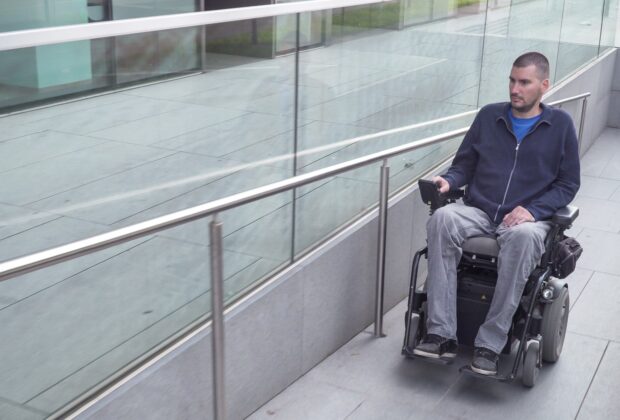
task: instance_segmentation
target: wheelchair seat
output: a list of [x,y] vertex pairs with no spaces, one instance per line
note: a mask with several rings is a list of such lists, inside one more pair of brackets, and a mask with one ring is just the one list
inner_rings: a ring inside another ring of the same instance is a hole
[[466,239],[462,246],[463,252],[471,254],[475,256],[482,255],[490,257],[497,257],[499,253],[499,246],[496,239],[496,235],[478,235]]

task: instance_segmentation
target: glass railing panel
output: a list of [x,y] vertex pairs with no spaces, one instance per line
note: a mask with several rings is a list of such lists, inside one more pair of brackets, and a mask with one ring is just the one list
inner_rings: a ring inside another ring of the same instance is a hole
[[227,304],[255,287],[270,274],[290,263],[293,235],[293,191],[288,191],[281,194],[223,212],[218,218],[223,222],[224,248],[227,253],[238,255],[240,259],[235,261],[237,268],[234,275],[224,281],[224,297]]
[[[397,9],[373,6],[341,8],[332,17],[331,41],[327,48],[300,52],[298,153],[296,171],[303,173],[436,134],[469,125],[472,117],[427,124],[431,120],[476,109],[483,40],[484,10],[459,14],[456,7],[442,11],[443,18],[452,15],[451,19],[431,20],[426,23],[395,30]],[[331,191],[344,181],[337,177],[338,183],[332,182],[313,189],[315,197],[325,190],[324,202],[342,209],[323,212],[330,221],[306,234],[302,227],[317,215],[304,212],[304,206],[296,206],[296,252],[329,234],[334,227],[345,224],[365,210],[378,197],[372,192],[368,197],[358,192],[352,198],[334,201],[335,193]],[[400,158],[394,168],[392,189],[398,188],[446,158],[454,148],[437,147]],[[346,175],[346,183],[359,182],[356,186],[342,185],[342,188],[356,189],[368,184],[374,188],[378,180],[378,169],[365,168]],[[421,124],[406,132],[367,139],[366,135],[413,124]],[[307,190],[299,189],[297,198],[303,196]]]
[[[269,18],[58,45],[0,52],[0,108],[5,112],[45,99],[101,89],[116,90],[108,94],[0,117],[0,261],[116,229],[415,140],[467,126],[474,115],[458,116],[498,97],[505,101],[510,62],[523,50],[539,49],[555,60],[560,29],[559,19],[539,1],[521,2],[502,0],[488,2],[447,0],[431,2],[396,2]],[[204,219],[37,273],[0,283],[9,333],[15,335],[23,325],[9,325],[15,310],[34,323],[40,318],[41,299],[52,301],[51,318],[61,326],[47,334],[39,326],[19,342],[3,344],[2,354],[32,345],[42,347],[52,334],[67,334],[67,343],[59,343],[40,353],[41,360],[59,360],[61,364],[27,375],[7,400],[43,416],[114,375],[209,312],[208,219]],[[224,224],[225,300],[230,303],[267,276],[377,204],[380,162],[221,213],[218,217]],[[451,155],[462,139],[458,138],[390,159],[390,191],[405,186]],[[136,17],[141,2],[115,2],[115,18]],[[7,365],[8,381],[23,375],[27,366],[10,359],[19,369]],[[539,35],[525,29],[528,18],[548,26]],[[92,314],[87,326],[64,331],[84,313]],[[408,131],[372,138],[365,135],[411,125]],[[175,2],[157,2],[157,14],[173,12]],[[50,85],[21,86],[27,76],[38,82],[48,77]],[[105,20],[104,1],[94,17]],[[121,302],[124,306],[108,320],[106,316]],[[77,350],[81,357],[64,362]],[[75,74],[79,80],[57,79]],[[78,343],[74,351],[62,346]],[[59,72],[59,62],[70,70]]]
[[[97,91],[114,89],[132,82],[149,80],[194,72],[200,69],[199,41],[200,31],[194,28],[179,29],[112,38],[91,40],[52,45],[47,45],[12,51],[0,51],[0,112],[75,96],[87,94]],[[107,21],[196,11],[197,3],[193,0],[169,1],[112,1],[108,0],[73,2],[54,0],[44,2],[8,0],[0,4],[0,32]]]
[[365,167],[350,171],[343,174],[301,187],[296,190],[295,213],[295,253],[300,253],[324,239],[328,235],[344,225],[354,217],[375,207],[379,196],[379,180],[380,164],[372,164]]
[[198,53],[198,43],[200,31],[192,28],[155,32],[121,37],[72,42],[63,44],[47,45],[10,51],[0,51],[0,112],[5,113],[55,100],[68,99],[79,94],[92,94],[102,90],[110,90],[126,86],[133,82],[141,82],[179,75],[196,73],[200,67],[200,57]]
[[[294,97],[294,56],[281,57],[276,60],[244,56],[243,51],[236,55],[206,51],[205,56],[206,73],[6,116],[0,119],[0,189],[7,214],[1,219],[5,226],[16,231],[26,231],[36,225],[40,229],[75,223],[75,235],[54,235],[56,243],[32,242],[28,253],[88,236],[103,229],[114,229],[292,176],[292,168],[286,168],[294,148],[294,122],[289,109]],[[275,158],[265,146],[268,140],[277,142],[279,155]],[[232,33],[228,38],[220,36],[219,41],[233,46],[241,41]],[[35,221],[22,222],[10,214],[34,214]],[[23,72],[38,71],[23,60],[19,65]],[[267,161],[258,162],[261,152],[252,153],[262,147]],[[177,39],[171,43],[183,50],[184,40]],[[141,61],[145,58],[136,52],[131,60]],[[116,43],[128,37],[116,37]]]
[[[200,243],[203,238],[194,238],[192,242],[174,239],[163,233],[143,238],[82,257],[36,272],[0,282],[0,315],[3,338],[0,342],[0,396],[0,419],[42,419],[77,398],[101,386],[179,335],[181,331],[203,318],[210,312],[210,278],[209,247]],[[233,281],[251,262],[249,257],[227,250],[224,254],[224,275],[227,281]],[[18,243],[34,239],[26,234],[18,234],[10,240],[14,250]],[[12,256],[14,251],[3,244],[0,259]],[[207,219],[191,223],[195,226],[207,224]]]
[[602,17],[604,0],[565,0],[561,35],[557,61],[556,74],[555,79],[559,80],[565,77],[581,66],[597,56],[601,34]]
[[521,54],[528,51],[537,51],[542,53],[549,59],[551,66],[551,81],[554,82],[554,75],[558,50],[558,42],[561,30],[562,2],[549,2],[541,0],[531,1],[498,1],[495,6],[490,2],[482,70],[480,96],[479,105],[508,100],[508,77],[510,73],[512,62]]
[[603,52],[620,44],[620,43],[616,43],[616,38],[618,34],[618,7],[620,3],[618,0],[604,0],[603,5],[601,37],[600,43],[599,54],[602,54]]
[[[119,228],[293,176],[295,71],[295,55],[273,58],[274,26],[235,21],[233,26],[198,28],[79,42],[85,44],[129,46],[122,60],[86,60],[91,82],[96,69],[116,81],[121,78],[144,81],[151,73],[168,77],[175,70],[165,63],[184,63],[185,57],[205,67],[203,73],[115,91],[108,94],[7,115],[0,118],[0,191],[3,197],[0,207],[0,262]],[[6,316],[2,354],[13,354],[2,362],[5,394],[0,393],[11,405],[43,417],[116,374],[177,335],[209,311],[209,252],[208,219],[162,231],[158,235],[1,283],[3,306],[0,316]],[[224,212],[219,217],[224,223],[225,300],[230,302],[268,274],[290,262],[293,219],[292,191]],[[5,108],[76,87],[59,80],[55,87],[26,89],[2,89]],[[20,57],[21,51],[4,51],[16,56],[15,66],[24,74],[55,70],[51,58],[34,63]],[[167,59],[145,71],[145,63],[153,63],[149,47],[153,37],[166,44]],[[207,35],[203,50],[185,38],[188,33]],[[38,324],[28,334],[12,338],[30,322]],[[32,357],[15,360],[32,349],[43,349]],[[259,32],[256,44],[247,29],[255,27]],[[259,56],[270,38],[269,56]],[[84,64],[78,54],[68,66]],[[9,78],[13,73],[3,70],[0,77]],[[43,312],[53,324],[41,319]],[[15,418],[1,412],[0,418]]]
[[[330,11],[320,11],[309,13],[303,13],[299,15],[299,27],[297,20],[297,14],[278,16],[274,18],[276,22],[275,53],[278,55],[292,53],[296,51],[297,45],[297,38],[299,35],[299,49],[315,48],[324,45],[327,37],[328,23],[327,17],[331,16]],[[300,0],[277,0],[276,3],[288,3]]]

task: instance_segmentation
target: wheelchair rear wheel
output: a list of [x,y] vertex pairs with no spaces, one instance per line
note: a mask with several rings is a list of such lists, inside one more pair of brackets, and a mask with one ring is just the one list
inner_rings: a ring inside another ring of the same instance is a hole
[[564,287],[560,292],[559,296],[552,302],[546,305],[544,310],[541,331],[543,339],[543,343],[542,356],[544,361],[552,363],[558,360],[562,351],[567,326],[569,311],[569,305],[570,301],[568,288]]

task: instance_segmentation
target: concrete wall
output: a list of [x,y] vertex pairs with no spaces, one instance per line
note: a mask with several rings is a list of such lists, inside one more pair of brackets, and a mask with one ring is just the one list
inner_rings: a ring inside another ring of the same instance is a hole
[[610,127],[620,128],[620,54],[616,54],[615,69],[613,76],[612,84],[612,88],[610,94],[610,103],[607,122]]
[[[244,303],[231,311],[226,318],[226,349],[227,411],[229,419],[241,419],[254,411],[373,322],[376,260],[377,214],[371,214],[334,238],[321,248],[303,259],[272,281]],[[212,417],[211,358],[209,331],[199,334],[187,343],[133,378],[79,415],[79,419],[116,420],[144,418],[152,419],[208,419]],[[391,200],[388,228],[385,303],[386,311],[407,296],[411,255],[425,243],[425,225],[429,210],[420,200],[417,188],[413,187]],[[615,52],[593,65],[589,70],[555,89],[551,99],[563,98],[587,91],[592,92],[582,150],[586,150],[606,124]],[[571,114],[579,116],[579,105],[572,105]]]

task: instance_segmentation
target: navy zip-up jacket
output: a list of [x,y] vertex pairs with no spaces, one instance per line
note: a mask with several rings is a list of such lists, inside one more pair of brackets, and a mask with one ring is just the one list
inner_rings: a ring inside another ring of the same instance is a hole
[[443,177],[455,189],[467,185],[464,203],[482,209],[495,224],[501,223],[505,215],[519,205],[527,209],[536,221],[548,219],[558,210],[571,202],[580,186],[580,169],[577,139],[571,117],[564,111],[541,104],[542,112],[538,121],[518,144],[509,116],[511,109],[510,103],[498,103],[485,106],[478,113],[457,152],[451,166]]

